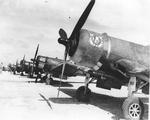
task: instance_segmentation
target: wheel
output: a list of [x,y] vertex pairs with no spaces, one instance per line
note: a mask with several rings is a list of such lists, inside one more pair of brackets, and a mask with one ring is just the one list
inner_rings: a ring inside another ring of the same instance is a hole
[[142,92],[146,94],[149,94],[149,84],[148,84],[142,88]]
[[45,83],[48,84],[46,83],[48,78],[47,77],[46,75],[42,77],[41,78],[40,82],[43,83]]
[[21,76],[24,76],[24,73],[22,71]]
[[124,101],[124,102],[122,106],[124,117],[128,120],[141,120],[143,116],[144,112],[144,106],[142,102],[139,98],[135,97],[130,97],[128,98]]
[[51,78],[46,78],[46,85],[53,85],[54,84],[54,80]]
[[[87,86],[87,88],[84,86],[82,86],[78,88],[76,92],[76,98],[78,101],[85,102],[89,102],[90,101],[91,91]],[[86,92],[85,90],[86,88]]]

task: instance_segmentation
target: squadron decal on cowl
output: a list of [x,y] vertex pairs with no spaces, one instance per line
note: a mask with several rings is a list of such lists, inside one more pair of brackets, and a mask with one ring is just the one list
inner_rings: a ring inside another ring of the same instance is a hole
[[102,36],[97,36],[91,33],[90,34],[90,39],[89,40],[91,45],[95,46],[96,47],[101,47],[103,44],[103,40]]

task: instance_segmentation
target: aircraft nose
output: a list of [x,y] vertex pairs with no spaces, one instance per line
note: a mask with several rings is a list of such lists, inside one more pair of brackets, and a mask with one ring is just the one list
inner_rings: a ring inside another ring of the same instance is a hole
[[43,69],[45,72],[49,72],[51,70],[51,66],[48,64],[46,62],[43,68]]
[[91,32],[87,30],[82,29],[80,32],[79,38],[80,39],[76,41],[80,41],[76,44],[76,49],[73,55],[69,57],[71,58],[70,59],[79,64],[82,65],[89,67],[93,67],[98,62],[100,58],[104,53],[104,51],[103,46],[104,42],[102,38],[100,38],[101,36],[101,34],[96,34],[98,33]]

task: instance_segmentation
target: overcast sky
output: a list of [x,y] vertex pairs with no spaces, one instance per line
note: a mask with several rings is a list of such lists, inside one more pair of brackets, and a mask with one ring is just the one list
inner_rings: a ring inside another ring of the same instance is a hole
[[[35,51],[38,43],[40,43],[39,54],[49,56],[62,58],[63,54],[64,46],[57,44],[58,35],[58,31],[60,27],[66,30],[69,36],[75,24],[90,0],[0,0],[0,61],[5,63],[14,62],[17,60],[21,60],[25,53],[27,61],[34,56]],[[109,35],[126,40],[141,44],[146,45],[150,44],[149,36],[150,26],[150,13],[149,15],[150,8],[150,4],[149,0],[97,0],[87,21],[83,28],[91,30],[102,33],[105,32]]]

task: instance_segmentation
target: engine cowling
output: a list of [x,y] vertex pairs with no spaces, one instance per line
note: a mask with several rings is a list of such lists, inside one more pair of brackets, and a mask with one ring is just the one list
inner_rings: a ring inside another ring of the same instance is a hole
[[74,61],[74,62],[79,64],[80,65],[90,67],[92,67],[97,64],[97,63],[101,57],[101,56],[106,55],[107,55],[108,51],[108,46],[109,38],[106,33],[101,34],[99,33],[92,32],[84,29],[83,28],[80,32],[79,38],[79,42],[75,52],[71,57],[70,55],[70,59]]

